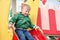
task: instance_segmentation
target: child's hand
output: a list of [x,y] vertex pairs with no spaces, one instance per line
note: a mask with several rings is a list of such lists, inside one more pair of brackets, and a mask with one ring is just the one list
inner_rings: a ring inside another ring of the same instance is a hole
[[8,25],[8,29],[12,28],[12,30],[13,30],[17,29],[13,26],[15,25],[10,24]]
[[37,27],[36,25],[35,30],[39,30],[43,35],[43,33],[42,29],[38,26]]
[[36,30],[40,28],[41,27],[37,26],[35,28]]
[[8,25],[8,29],[12,28],[12,26],[14,25],[10,24]]

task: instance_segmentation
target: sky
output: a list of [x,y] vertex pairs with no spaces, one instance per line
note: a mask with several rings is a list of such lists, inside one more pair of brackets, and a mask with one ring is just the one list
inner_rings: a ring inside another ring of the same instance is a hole
[[60,2],[59,2],[56,0],[47,0],[47,4],[48,2],[51,8],[52,7],[55,5],[58,10],[60,7]]

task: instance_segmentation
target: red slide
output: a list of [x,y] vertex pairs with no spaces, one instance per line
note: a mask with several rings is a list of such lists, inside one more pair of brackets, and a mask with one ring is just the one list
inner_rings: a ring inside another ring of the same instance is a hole
[[34,40],[46,40],[44,36],[43,36],[39,30],[31,30],[30,32],[31,34],[34,38]]
[[[41,34],[39,30],[31,30],[30,32],[31,34],[34,38],[34,40],[46,40],[44,36]],[[13,39],[14,40],[18,40],[18,38],[14,32]]]

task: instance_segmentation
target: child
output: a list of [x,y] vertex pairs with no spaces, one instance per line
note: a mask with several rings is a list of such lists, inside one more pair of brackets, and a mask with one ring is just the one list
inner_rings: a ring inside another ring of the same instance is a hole
[[25,4],[23,5],[21,10],[23,11],[11,18],[11,20],[9,22],[9,27],[10,29],[13,25],[14,23],[15,29],[16,27],[15,31],[19,39],[20,40],[26,40],[26,38],[25,38],[26,36],[28,40],[34,40],[30,33],[25,29],[31,28],[34,29],[36,28],[37,29],[31,22],[30,18],[29,17],[29,13],[30,9],[31,9],[29,5]]

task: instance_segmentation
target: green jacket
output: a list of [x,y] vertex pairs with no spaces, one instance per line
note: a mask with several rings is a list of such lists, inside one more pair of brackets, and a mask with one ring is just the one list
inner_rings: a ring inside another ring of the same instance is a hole
[[33,24],[32,24],[30,19],[29,16],[24,16],[22,13],[21,11],[20,13],[11,18],[12,19],[8,22],[14,24],[15,23],[14,27],[15,26],[17,28],[24,28],[22,29],[32,28],[33,30],[34,26]]

